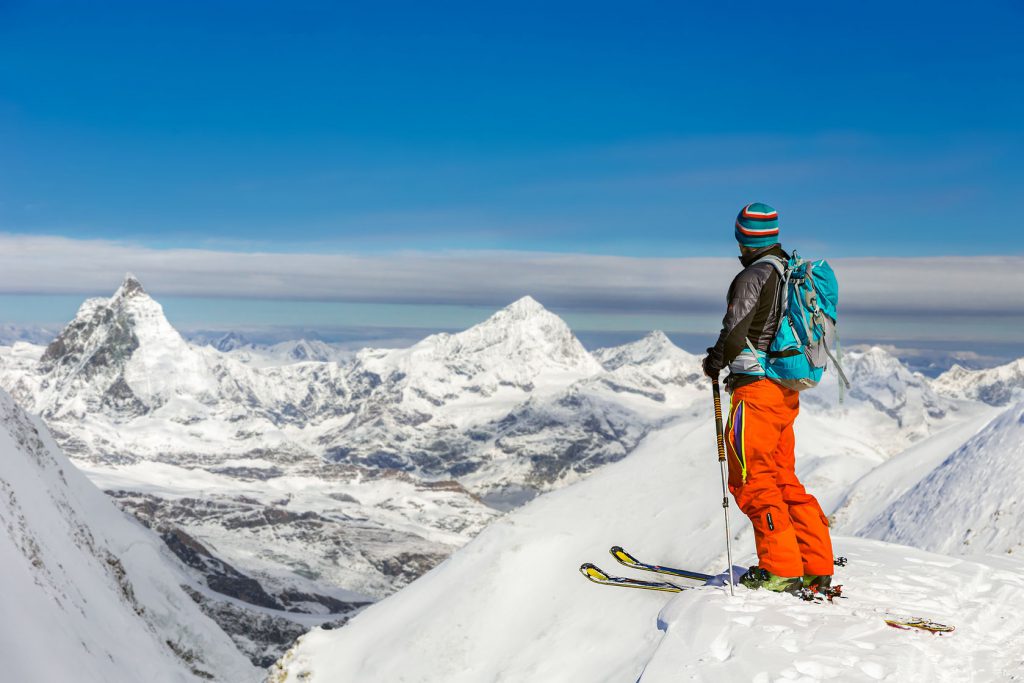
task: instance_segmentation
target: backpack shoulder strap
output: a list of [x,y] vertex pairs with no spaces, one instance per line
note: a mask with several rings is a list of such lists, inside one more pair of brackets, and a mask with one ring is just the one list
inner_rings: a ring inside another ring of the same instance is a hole
[[770,263],[782,279],[787,279],[788,264],[781,257],[774,255],[766,255],[756,260],[752,265],[764,262]]
[[778,299],[777,303],[780,311],[779,324],[781,324],[788,311],[788,291],[791,272],[790,264],[780,257],[775,255],[765,255],[753,263],[767,262],[774,268],[780,277],[780,281],[778,289]]

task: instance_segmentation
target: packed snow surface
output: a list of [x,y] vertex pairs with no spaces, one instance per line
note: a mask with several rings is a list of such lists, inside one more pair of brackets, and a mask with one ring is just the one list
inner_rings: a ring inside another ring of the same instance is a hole
[[[718,588],[702,587],[676,595],[601,586],[587,582],[576,569],[587,560],[614,574],[641,575],[618,565],[606,550],[619,543],[643,560],[709,572],[725,567],[719,476],[710,427],[680,424],[650,436],[633,455],[568,488],[547,494],[492,524],[471,543],[406,589],[366,610],[341,631],[311,631],[277,664],[274,681],[452,683],[487,681],[607,682],[831,680],[844,681],[904,680],[924,676],[930,681],[1011,680],[1024,662],[1024,565],[1005,559],[997,561],[954,559],[879,541],[836,536],[835,551],[851,560],[836,576],[850,597],[831,605],[803,603],[791,597],[737,589],[735,598]],[[925,617],[957,626],[956,634],[945,636],[895,630],[882,621],[884,614]],[[733,509],[738,562],[756,562],[747,522]]]

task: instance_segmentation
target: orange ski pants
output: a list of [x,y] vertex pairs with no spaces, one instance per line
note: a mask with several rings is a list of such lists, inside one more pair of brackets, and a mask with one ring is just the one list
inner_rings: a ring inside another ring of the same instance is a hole
[[799,393],[766,378],[737,388],[733,393],[726,435],[729,471],[729,488],[738,506],[750,519],[753,525],[759,566],[779,576],[828,575],[833,574],[833,555],[827,520],[817,500],[807,492],[795,474],[795,440],[793,426],[799,410]]

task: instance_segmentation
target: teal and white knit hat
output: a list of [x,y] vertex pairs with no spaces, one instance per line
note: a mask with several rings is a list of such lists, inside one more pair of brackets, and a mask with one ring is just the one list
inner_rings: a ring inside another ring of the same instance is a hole
[[778,213],[774,208],[764,203],[757,202],[745,205],[737,217],[735,227],[735,237],[740,244],[747,247],[767,247],[779,242],[779,230]]

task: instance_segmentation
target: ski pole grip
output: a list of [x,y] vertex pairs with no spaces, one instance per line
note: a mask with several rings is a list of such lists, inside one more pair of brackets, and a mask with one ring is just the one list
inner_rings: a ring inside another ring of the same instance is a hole
[[718,456],[719,462],[724,462],[726,459],[722,413],[720,390],[719,383],[717,378],[712,378],[712,384],[717,437]]

